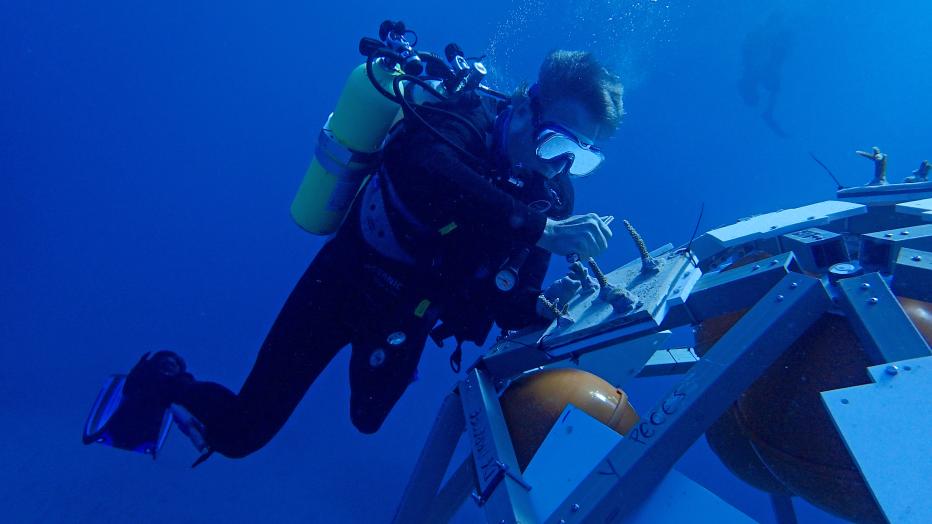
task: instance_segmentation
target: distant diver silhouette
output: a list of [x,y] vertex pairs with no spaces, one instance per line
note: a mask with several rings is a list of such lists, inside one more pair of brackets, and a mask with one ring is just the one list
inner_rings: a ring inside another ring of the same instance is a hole
[[783,64],[790,52],[793,44],[792,34],[783,15],[775,11],[759,26],[747,34],[742,46],[742,72],[737,86],[744,101],[748,106],[757,107],[761,100],[761,91],[764,96],[762,118],[766,125],[779,137],[785,138],[789,136],[774,118],[774,111],[781,86]]

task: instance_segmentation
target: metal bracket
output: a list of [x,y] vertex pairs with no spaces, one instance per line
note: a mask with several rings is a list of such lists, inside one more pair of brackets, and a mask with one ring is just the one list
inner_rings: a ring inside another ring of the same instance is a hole
[[[687,316],[695,323],[727,313],[738,311],[752,306],[777,283],[788,275],[800,271],[794,253],[785,253],[727,271],[703,275],[684,304],[688,312]],[[663,327],[676,327],[664,325]]]
[[922,301],[932,302],[932,252],[916,250],[902,247],[894,267],[891,289],[896,295]]
[[494,465],[496,469],[494,475],[482,492],[474,491],[471,496],[478,506],[483,506],[488,500],[491,495],[506,476],[517,483],[527,491],[531,491],[531,486],[523,480],[521,476],[512,472],[507,465],[499,461],[495,461]]
[[891,273],[900,251],[904,247],[923,250],[932,250],[932,224],[924,224],[909,227],[905,227],[876,232],[862,235],[859,257],[861,264],[869,271],[880,271],[886,273]]
[[699,361],[699,357],[695,353],[693,348],[686,347],[684,348],[674,348],[656,351],[651,357],[638,374],[638,378],[661,376],[676,375],[686,373],[695,364]]
[[527,484],[521,480],[518,463],[494,385],[488,373],[480,368],[473,368],[468,372],[465,380],[460,383],[460,391],[466,422],[466,430],[470,438],[477,480],[477,491],[484,502],[483,506],[489,522],[502,522],[506,524],[529,524],[535,522],[536,518],[527,489]]
[[860,277],[848,278],[838,282],[842,306],[854,331],[863,345],[871,362],[877,364],[926,356],[930,356],[930,349],[899,303],[882,277],[877,273],[870,273]]

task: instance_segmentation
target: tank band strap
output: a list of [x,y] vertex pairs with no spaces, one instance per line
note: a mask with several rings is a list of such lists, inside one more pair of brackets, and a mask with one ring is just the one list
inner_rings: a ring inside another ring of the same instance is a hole
[[369,153],[356,151],[342,145],[328,129],[323,128],[318,139],[315,154],[318,161],[325,170],[336,176],[348,176],[361,177],[371,172],[381,158],[381,151]]
[[377,162],[381,157],[381,150],[377,150],[372,152],[366,152],[358,151],[343,145],[330,130],[325,127],[321,129],[318,141],[318,147],[327,152],[330,156],[339,161],[346,163],[352,162],[370,164]]

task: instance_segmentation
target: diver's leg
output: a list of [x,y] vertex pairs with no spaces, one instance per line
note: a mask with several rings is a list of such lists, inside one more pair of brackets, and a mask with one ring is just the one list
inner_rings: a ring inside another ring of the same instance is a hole
[[[409,385],[416,377],[417,366],[424,347],[431,323],[420,320],[400,325],[385,324],[354,337],[350,366],[351,406],[351,421],[361,433],[373,434],[380,428],[387,416]],[[395,344],[390,343],[389,336],[394,334],[393,341],[397,342],[403,332],[405,341]]]
[[351,331],[341,305],[346,303],[344,277],[340,265],[347,261],[331,243],[320,252],[288,297],[265,340],[254,365],[238,395],[218,384],[210,382],[194,382],[174,401],[190,411],[205,428],[207,443],[210,449],[235,458],[242,457],[264,446],[283,426],[309,387],[333,358],[351,340]]

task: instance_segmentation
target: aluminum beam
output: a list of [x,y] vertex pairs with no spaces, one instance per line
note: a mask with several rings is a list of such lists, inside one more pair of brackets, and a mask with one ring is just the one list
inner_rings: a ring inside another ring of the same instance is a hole
[[852,328],[864,347],[872,364],[877,364],[931,355],[930,348],[907,316],[883,278],[877,273],[870,273],[862,276],[845,279],[838,282],[840,302],[847,315]]
[[604,524],[618,521],[644,501],[685,451],[744,390],[755,380],[810,326],[827,310],[831,302],[820,281],[803,275],[787,275],[712,347],[706,356],[693,366],[683,379],[605,458],[596,472],[588,476],[565,500],[546,522],[550,524],[586,522]]
[[467,433],[470,437],[477,480],[476,499],[485,511],[488,522],[499,524],[533,524],[536,520],[528,492],[529,487],[522,478],[510,436],[493,383],[486,371],[476,368],[470,370],[459,388],[466,420]]
[[454,392],[446,396],[420,455],[393,521],[394,524],[419,524],[425,522],[425,508],[429,507],[436,494],[451,460],[452,456],[465,428],[465,421],[459,396]]
[[900,252],[894,267],[891,288],[896,295],[922,301],[932,302],[932,252],[903,248]]

